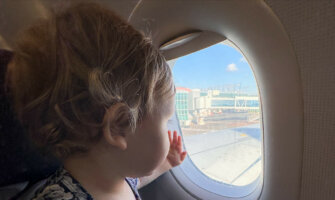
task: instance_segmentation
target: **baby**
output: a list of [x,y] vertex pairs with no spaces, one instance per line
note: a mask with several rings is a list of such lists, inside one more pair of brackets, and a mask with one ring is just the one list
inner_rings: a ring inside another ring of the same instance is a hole
[[16,44],[14,57],[8,67],[7,80],[16,113],[35,144],[42,149],[54,155],[62,161],[63,166],[47,179],[46,184],[37,190],[33,199],[109,199],[113,200],[140,199],[137,189],[147,184],[168,170],[182,163],[186,155],[182,148],[181,138],[174,132],[167,131],[167,122],[174,112],[174,99],[175,91],[171,71],[164,58],[148,39],[111,11],[104,8],[98,4],[75,4],[63,11],[52,14],[49,19],[43,20],[24,31]]

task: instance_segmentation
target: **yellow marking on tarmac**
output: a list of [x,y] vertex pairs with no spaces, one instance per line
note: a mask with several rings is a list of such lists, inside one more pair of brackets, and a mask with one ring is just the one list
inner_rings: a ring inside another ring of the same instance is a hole
[[244,133],[241,133],[240,136],[245,137],[248,135]]

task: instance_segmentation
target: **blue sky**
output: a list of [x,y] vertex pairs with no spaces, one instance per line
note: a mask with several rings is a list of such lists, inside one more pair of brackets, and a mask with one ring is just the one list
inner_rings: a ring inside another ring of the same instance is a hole
[[217,44],[200,51],[187,55],[176,60],[173,69],[173,74],[176,87],[177,86],[193,89],[209,88],[219,86],[237,84],[242,86],[235,86],[241,89],[244,93],[253,94],[253,95],[257,94],[257,86],[251,69],[241,53],[232,47],[221,44]]

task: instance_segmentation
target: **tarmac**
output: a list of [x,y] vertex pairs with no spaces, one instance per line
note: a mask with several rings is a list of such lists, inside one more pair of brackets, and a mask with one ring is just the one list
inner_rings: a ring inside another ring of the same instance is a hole
[[262,138],[259,124],[250,125],[236,128],[232,128],[221,130],[217,130],[204,133],[184,136],[184,141],[185,147],[192,161],[198,169],[211,178],[218,181],[229,184],[239,186],[247,185],[255,180],[259,176],[262,171]]

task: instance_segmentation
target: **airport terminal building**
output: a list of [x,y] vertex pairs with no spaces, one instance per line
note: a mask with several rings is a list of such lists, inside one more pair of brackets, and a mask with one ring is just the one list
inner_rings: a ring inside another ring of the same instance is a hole
[[204,89],[206,90],[183,88],[185,87],[176,87],[176,108],[177,114],[182,126],[187,125],[191,123],[201,123],[202,118],[210,116],[214,114],[219,114],[225,112],[251,112],[258,113],[260,108],[259,97],[256,95],[250,95],[234,92],[229,93],[218,90]]

